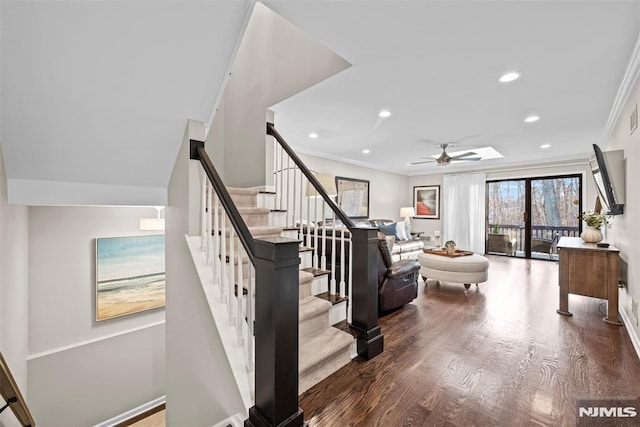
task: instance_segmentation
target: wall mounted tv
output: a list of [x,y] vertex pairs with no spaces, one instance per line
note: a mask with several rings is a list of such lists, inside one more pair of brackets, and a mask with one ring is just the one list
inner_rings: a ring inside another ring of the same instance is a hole
[[603,151],[595,144],[593,144],[594,153],[595,157],[590,160],[590,165],[600,199],[606,215],[616,215],[623,214],[624,210],[625,179],[624,168],[624,155],[623,150]]

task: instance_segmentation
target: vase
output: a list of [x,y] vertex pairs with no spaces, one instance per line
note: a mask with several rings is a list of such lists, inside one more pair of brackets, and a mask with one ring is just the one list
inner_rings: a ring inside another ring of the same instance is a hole
[[588,243],[597,243],[603,240],[603,236],[601,232],[597,229],[592,227],[589,227],[583,231],[580,236],[582,240]]

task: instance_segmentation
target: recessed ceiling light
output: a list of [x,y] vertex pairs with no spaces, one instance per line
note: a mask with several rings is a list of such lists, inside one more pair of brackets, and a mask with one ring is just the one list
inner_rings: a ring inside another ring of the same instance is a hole
[[520,74],[516,72],[509,72],[502,75],[499,79],[499,81],[503,83],[511,82],[519,78]]
[[363,149],[362,152],[364,154],[369,154],[370,152],[370,150],[368,149]]
[[319,135],[315,132],[312,132],[308,134],[309,138],[315,139],[318,138]]
[[540,120],[540,117],[535,115],[533,115],[526,117],[524,120],[524,122],[528,123],[532,123],[537,121]]
[[391,116],[391,112],[388,110],[383,110],[379,112],[379,117],[383,118],[387,118],[387,117]]
[[551,146],[551,144],[544,144],[540,146],[540,148],[545,149],[550,148]]

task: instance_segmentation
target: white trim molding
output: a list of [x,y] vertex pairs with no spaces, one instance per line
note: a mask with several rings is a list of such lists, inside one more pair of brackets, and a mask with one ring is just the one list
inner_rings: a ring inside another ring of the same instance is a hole
[[69,350],[113,338],[123,335],[158,326],[165,324],[165,320],[145,325],[111,334],[106,335],[99,337],[64,346],[59,347],[34,354],[27,355],[27,361],[51,355],[57,353]]
[[157,407],[162,404],[166,402],[166,397],[164,395],[160,397],[137,407],[125,412],[110,419],[95,425],[94,427],[111,427],[131,419],[138,415]]
[[620,316],[622,319],[625,327],[627,331],[635,350],[640,359],[640,337],[638,337],[636,329],[633,326],[634,323],[632,319],[628,314],[624,307],[620,307],[619,312]]
[[604,142],[608,141],[615,126],[633,88],[640,74],[640,36],[637,40],[628,63],[626,70],[615,99],[605,127]]

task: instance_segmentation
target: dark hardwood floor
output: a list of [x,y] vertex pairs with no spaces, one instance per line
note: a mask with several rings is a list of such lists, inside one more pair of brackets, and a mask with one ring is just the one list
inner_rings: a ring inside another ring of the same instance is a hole
[[490,256],[489,280],[465,294],[463,284],[429,282],[426,289],[421,281],[417,300],[406,306],[379,319],[385,338],[385,353],[368,362],[358,358],[300,396],[300,405],[310,426],[523,426],[527,425],[574,426],[577,420],[576,398],[636,398],[640,396],[640,363],[625,328],[608,325],[602,321],[606,308],[605,300],[569,295],[569,305],[574,317],[558,316],[558,265],[554,262]]

